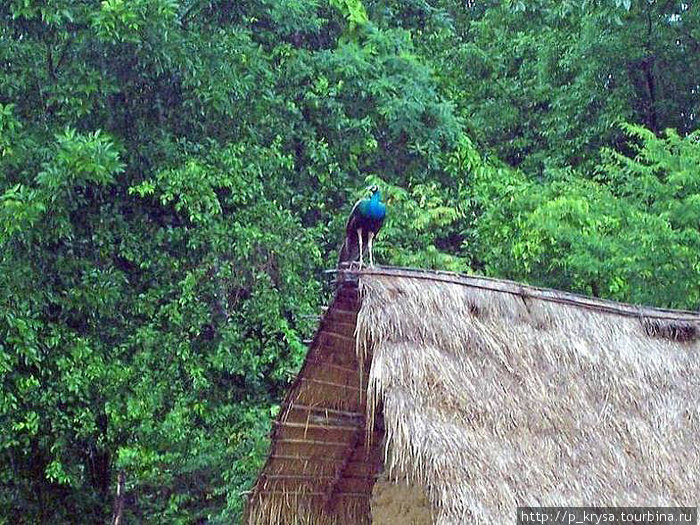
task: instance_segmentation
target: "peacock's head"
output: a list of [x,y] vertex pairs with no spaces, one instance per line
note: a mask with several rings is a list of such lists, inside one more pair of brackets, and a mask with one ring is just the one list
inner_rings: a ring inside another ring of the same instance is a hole
[[367,188],[367,191],[372,195],[377,194],[375,193],[379,192],[379,187],[376,185],[372,185]]

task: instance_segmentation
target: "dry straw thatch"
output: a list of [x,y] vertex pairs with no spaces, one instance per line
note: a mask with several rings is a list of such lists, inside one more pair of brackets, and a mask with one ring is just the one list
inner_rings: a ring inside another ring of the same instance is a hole
[[[382,458],[380,449],[364,447],[366,390],[369,363],[361,367],[357,363],[355,334],[359,305],[356,285],[340,287],[332,304],[327,311],[312,342],[304,365],[288,394],[273,431],[271,452],[249,500],[246,522],[250,525],[346,525],[369,523],[369,507],[373,484],[381,469]],[[381,438],[381,423],[375,432],[375,442]]]
[[[356,290],[351,282],[341,286],[318,334],[330,329],[334,309],[348,308],[342,297],[352,297],[354,359],[348,356],[350,342],[325,352],[317,337],[309,352],[311,360],[342,359],[346,368],[355,370],[356,397],[335,392],[352,414],[368,414],[351,425],[328,477],[287,485],[276,495],[269,490],[272,459],[262,472],[249,506],[251,524],[294,525],[307,522],[346,525],[369,522],[368,496],[382,460],[390,477],[421,487],[430,499],[436,524],[513,523],[517,505],[696,505],[700,494],[700,366],[699,317],[696,313],[642,308],[489,279],[396,269],[379,269],[361,272]],[[302,380],[315,370],[306,364],[286,401],[281,423],[292,414],[308,418],[314,413],[293,408],[305,396]],[[333,393],[310,387],[318,407],[333,404]],[[311,445],[305,457],[328,455],[328,445]],[[274,436],[272,458],[285,443]],[[357,476],[362,479],[362,487],[348,490]],[[325,494],[320,500],[301,495],[305,492]]]

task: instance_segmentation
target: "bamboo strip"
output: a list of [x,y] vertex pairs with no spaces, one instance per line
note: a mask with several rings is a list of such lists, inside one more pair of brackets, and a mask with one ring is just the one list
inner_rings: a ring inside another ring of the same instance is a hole
[[311,456],[291,455],[287,455],[282,454],[278,455],[269,455],[270,459],[290,460],[299,461],[313,461],[334,463],[341,460],[341,458],[336,458],[325,456]]
[[324,330],[320,332],[320,335],[325,335],[329,336],[333,338],[340,339],[344,341],[348,341],[354,343],[355,339],[356,338],[352,337],[332,331],[324,329]]
[[300,423],[285,421],[275,421],[274,424],[276,426],[280,426],[292,428],[296,428],[330,430],[343,430],[356,431],[359,426],[334,425],[323,425],[312,423]]
[[306,444],[326,446],[347,446],[346,442],[329,442],[315,440],[293,439],[288,439],[282,438],[275,441],[278,443],[284,443],[295,444],[293,443],[302,444]]
[[[261,490],[256,492],[259,494],[275,494],[292,495],[301,496],[322,497],[326,493],[320,492],[307,492],[299,491],[293,492],[274,490]],[[339,492],[335,494],[335,497],[370,497],[372,493],[346,492]]]
[[293,409],[297,409],[334,414],[350,417],[357,417],[364,418],[365,414],[363,412],[359,412],[345,411],[341,410],[322,407],[316,407],[308,405],[300,404],[294,404],[289,408]]
[[310,378],[301,378],[301,382],[308,382],[330,386],[341,388],[345,388],[359,391],[361,389],[358,387],[353,385],[349,385],[322,380]]
[[336,369],[344,371],[349,373],[356,374],[358,373],[358,370],[354,368],[342,366],[343,365],[338,365],[314,359],[307,359],[306,363],[313,365],[317,365],[323,367],[327,367]]

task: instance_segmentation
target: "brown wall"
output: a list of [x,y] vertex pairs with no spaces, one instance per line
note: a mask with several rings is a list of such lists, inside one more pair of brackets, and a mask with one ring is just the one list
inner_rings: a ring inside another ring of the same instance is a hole
[[421,488],[409,486],[404,483],[393,483],[381,478],[374,485],[371,507],[372,511],[372,525],[432,525],[431,511],[428,501]]

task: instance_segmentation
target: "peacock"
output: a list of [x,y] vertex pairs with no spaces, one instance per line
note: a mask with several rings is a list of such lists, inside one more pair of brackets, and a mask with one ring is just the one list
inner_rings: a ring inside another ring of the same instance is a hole
[[358,200],[352,209],[346,225],[346,236],[339,255],[338,265],[345,262],[353,263],[359,260],[359,267],[363,267],[363,253],[366,246],[369,254],[370,267],[374,266],[373,251],[373,240],[380,229],[386,216],[386,204],[382,202],[381,192],[377,186],[373,185],[368,188],[371,196]]

